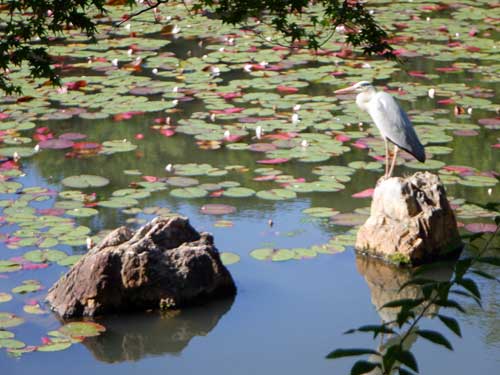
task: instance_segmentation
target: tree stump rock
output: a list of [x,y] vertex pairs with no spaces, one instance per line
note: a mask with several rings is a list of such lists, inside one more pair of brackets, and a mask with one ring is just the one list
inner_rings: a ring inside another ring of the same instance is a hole
[[214,245],[212,236],[207,233],[198,233],[189,223],[187,218],[178,216],[166,218],[156,218],[134,232],[126,227],[120,227],[111,232],[96,246],[91,249],[58,281],[51,288],[46,299],[53,310],[63,318],[103,315],[108,313],[165,308],[177,308],[193,304],[198,304],[217,297],[234,296],[236,292],[235,284],[230,274],[221,261],[218,251]]
[[402,263],[415,265],[445,257],[461,248],[461,242],[457,227],[456,219],[447,199],[444,187],[438,176],[427,172],[418,172],[406,178],[396,177],[380,180],[374,191],[370,216],[359,230],[355,246],[358,251],[384,259],[393,263]]

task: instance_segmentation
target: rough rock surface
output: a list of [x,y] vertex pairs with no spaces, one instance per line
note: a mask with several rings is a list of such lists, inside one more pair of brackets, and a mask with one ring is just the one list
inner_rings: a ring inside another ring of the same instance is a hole
[[413,175],[405,178],[395,177],[383,180],[376,186],[373,196],[370,216],[363,226],[358,231],[356,243],[356,247],[359,251],[397,263],[403,263],[418,264],[440,258],[461,247],[461,243],[454,214],[447,199],[444,187],[437,176],[428,172],[418,172]]
[[213,243],[213,237],[207,233],[198,233],[189,223],[187,218],[177,216],[168,218],[156,218],[134,232],[125,227],[118,228],[109,234],[86,254],[58,281],[51,288],[46,299],[54,311],[64,318],[101,315],[106,313],[176,307],[200,303],[212,298],[235,295],[237,289],[229,272],[221,262],[219,254]]

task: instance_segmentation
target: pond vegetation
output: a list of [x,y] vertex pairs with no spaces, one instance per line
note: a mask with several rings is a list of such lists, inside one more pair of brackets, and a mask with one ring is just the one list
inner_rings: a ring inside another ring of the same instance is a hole
[[[373,8],[379,22],[395,35],[391,42],[404,64],[361,55],[342,44],[342,36],[330,39],[318,52],[300,48],[289,49],[275,44],[277,36],[263,23],[256,34],[202,15],[188,15],[183,5],[167,4],[160,10],[161,23],[150,13],[141,14],[117,28],[113,25],[130,9],[114,5],[106,17],[98,19],[97,43],[91,43],[84,34],[71,31],[51,41],[49,52],[56,57],[63,83],[59,89],[40,79],[30,79],[28,66],[15,70],[8,76],[23,88],[23,96],[0,97],[0,340],[0,364],[8,373],[57,372],[78,360],[74,373],[136,373],[140,371],[188,373],[205,370],[236,374],[281,372],[346,373],[349,364],[323,359],[332,348],[361,344],[360,339],[340,335],[348,328],[378,317],[369,297],[378,308],[387,297],[375,292],[365,272],[386,273],[385,265],[357,266],[370,289],[357,272],[352,250],[357,228],[367,218],[373,185],[383,172],[384,144],[367,116],[359,112],[350,96],[335,97],[333,90],[366,79],[395,96],[410,116],[426,149],[428,161],[422,165],[403,152],[394,174],[403,175],[426,169],[438,174],[444,184],[463,233],[495,232],[497,210],[484,204],[500,201],[498,182],[500,168],[498,20],[490,15],[495,8],[488,0],[452,2],[408,2],[374,1]],[[82,256],[89,241],[96,242],[110,230],[123,224],[136,227],[157,215],[187,215],[196,228],[214,233],[216,244],[238,285],[239,293],[234,301],[224,301],[187,311],[152,312],[137,316],[111,317],[93,322],[60,323],[43,303],[48,287]],[[484,312],[467,304],[468,315],[459,316],[465,340],[453,342],[456,354],[440,353],[422,343],[416,346],[424,373],[494,373],[500,351],[498,282],[472,277],[481,287]],[[392,270],[395,280],[406,271]],[[464,253],[472,256],[475,250],[466,246]]]

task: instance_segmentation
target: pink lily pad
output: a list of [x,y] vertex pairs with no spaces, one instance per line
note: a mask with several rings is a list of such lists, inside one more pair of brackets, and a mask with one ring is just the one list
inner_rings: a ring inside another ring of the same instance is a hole
[[213,215],[220,215],[231,214],[235,212],[236,212],[236,207],[228,205],[222,204],[206,204],[201,207],[200,212],[204,214]]
[[69,140],[71,141],[84,139],[88,136],[87,135],[79,133],[73,132],[68,132],[70,133],[65,133],[59,136],[60,139]]
[[45,149],[63,149],[70,148],[72,147],[74,143],[70,140],[64,139],[58,138],[60,139],[50,139],[43,141],[39,143],[40,148]]
[[272,159],[268,159],[258,160],[257,163],[262,164],[266,164],[271,165],[276,164],[280,164],[288,162],[291,159],[287,158],[274,158]]
[[493,233],[495,232],[497,227],[495,224],[487,223],[473,223],[465,225],[465,229],[470,232],[474,233],[478,233],[485,232]]

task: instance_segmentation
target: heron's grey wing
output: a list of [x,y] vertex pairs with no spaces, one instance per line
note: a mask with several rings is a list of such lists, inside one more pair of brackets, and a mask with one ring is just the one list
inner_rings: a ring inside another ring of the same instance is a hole
[[421,162],[425,162],[425,152],[424,147],[419,140],[410,120],[407,115],[392,96],[384,92],[378,92],[370,102],[369,109],[369,113],[373,120],[383,136],[402,149],[408,152]]

